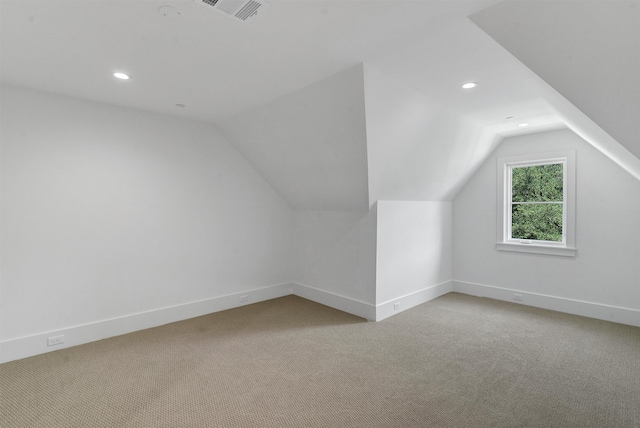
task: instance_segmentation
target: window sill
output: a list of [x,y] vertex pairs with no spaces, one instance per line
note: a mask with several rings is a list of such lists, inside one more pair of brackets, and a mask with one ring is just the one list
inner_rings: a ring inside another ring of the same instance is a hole
[[577,253],[577,248],[547,246],[531,244],[507,243],[500,242],[496,244],[496,250],[501,251],[520,252],[525,253],[540,254],[569,257],[575,257]]

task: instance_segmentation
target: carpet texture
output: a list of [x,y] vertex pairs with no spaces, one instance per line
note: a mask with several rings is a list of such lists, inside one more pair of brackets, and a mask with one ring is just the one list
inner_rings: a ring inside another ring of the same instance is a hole
[[640,427],[640,328],[633,327],[459,294],[451,293],[376,324],[294,296],[285,297],[0,365],[0,427],[12,427],[449,427]]

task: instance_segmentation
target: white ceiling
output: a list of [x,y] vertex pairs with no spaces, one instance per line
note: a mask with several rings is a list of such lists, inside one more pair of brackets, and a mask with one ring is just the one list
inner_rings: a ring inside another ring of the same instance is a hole
[[595,1],[573,0],[537,2],[537,1],[504,2],[477,13],[471,17],[474,22],[600,126],[638,158],[640,158],[640,86],[638,82],[640,75],[640,1]]
[[294,210],[368,211],[368,196],[367,143],[365,112],[365,89],[363,81],[363,67],[358,65],[273,101],[218,124],[219,128],[253,166]]
[[[399,46],[498,2],[494,0],[403,1],[399,0],[375,1],[344,0],[340,1],[270,0],[262,13],[249,22],[243,23],[192,0],[0,0],[1,77],[4,82],[94,100],[209,121],[215,121],[260,105],[350,67],[396,50]],[[115,81],[111,74],[115,69],[131,73],[132,79],[126,82]],[[165,17],[157,11],[164,5],[172,6],[182,14]],[[175,107],[178,103],[186,105],[182,110]]]
[[[500,133],[540,131],[544,128],[556,127],[561,121],[552,105],[542,97],[538,89],[537,80],[525,73],[526,68],[507,51],[470,21],[466,19],[461,19],[440,29],[403,44],[393,52],[370,60],[369,64],[422,94],[443,108],[475,121],[482,126],[495,128]],[[462,82],[476,81],[480,85],[472,90],[461,90]],[[517,125],[523,122],[529,123],[527,130],[519,129]]]
[[[613,158],[622,159],[629,154],[595,124],[466,17],[482,16],[497,34],[518,34],[508,21],[521,4],[531,10],[533,1],[512,1],[507,15],[500,0],[320,0],[270,0],[258,16],[245,24],[192,0],[0,0],[0,78],[1,82],[82,98],[215,123],[295,209],[358,209],[366,204],[366,168],[361,125],[358,131],[345,125],[345,135],[349,134],[350,160],[334,156],[342,140],[331,133],[300,142],[307,129],[292,127],[272,131],[267,142],[258,126],[246,130],[243,117],[263,118],[288,109],[288,101],[309,97],[323,80],[363,63],[422,95],[429,108],[446,110],[451,124],[467,123],[474,133],[439,124],[435,133],[423,139],[445,157],[432,157],[431,163],[448,166],[447,187],[413,194],[423,198],[449,199],[495,145],[495,136],[539,131],[567,124],[577,129],[580,121],[593,131],[578,135],[604,135]],[[420,175],[430,167],[414,157],[415,172],[407,175],[442,187],[442,173],[435,178]],[[640,178],[640,160],[633,156],[624,167]],[[511,48],[521,55],[541,47],[521,44]],[[133,78],[125,82],[112,78],[113,71],[129,72]],[[476,80],[480,85],[472,91],[461,90],[461,83]],[[346,106],[361,95],[345,93]],[[158,11],[163,5],[173,12],[165,16]],[[582,44],[579,52],[587,52],[595,46]],[[586,106],[599,103],[587,95]],[[532,124],[527,128],[517,128],[520,121]],[[592,110],[606,121],[601,109]],[[565,18],[563,24],[580,29]],[[543,37],[542,42],[553,45],[554,41]],[[637,60],[640,52],[627,52]],[[312,117],[306,125],[316,126]]]

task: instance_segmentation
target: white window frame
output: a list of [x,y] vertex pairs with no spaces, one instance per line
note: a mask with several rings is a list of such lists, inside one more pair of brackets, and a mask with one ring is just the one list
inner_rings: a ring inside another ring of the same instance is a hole
[[[509,251],[560,256],[574,257],[577,253],[575,231],[576,185],[576,154],[575,150],[498,158],[497,177],[497,240],[496,249],[500,251]],[[563,163],[563,242],[515,239],[511,238],[511,217],[512,213],[511,206],[512,189],[511,178],[511,170],[515,167],[523,167]]]

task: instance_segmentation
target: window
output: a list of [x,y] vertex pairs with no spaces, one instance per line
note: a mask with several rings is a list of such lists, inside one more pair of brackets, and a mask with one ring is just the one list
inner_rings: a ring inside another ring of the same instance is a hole
[[575,256],[575,151],[566,151],[547,154],[531,155],[498,159],[498,242],[496,246],[497,250],[568,256]]

